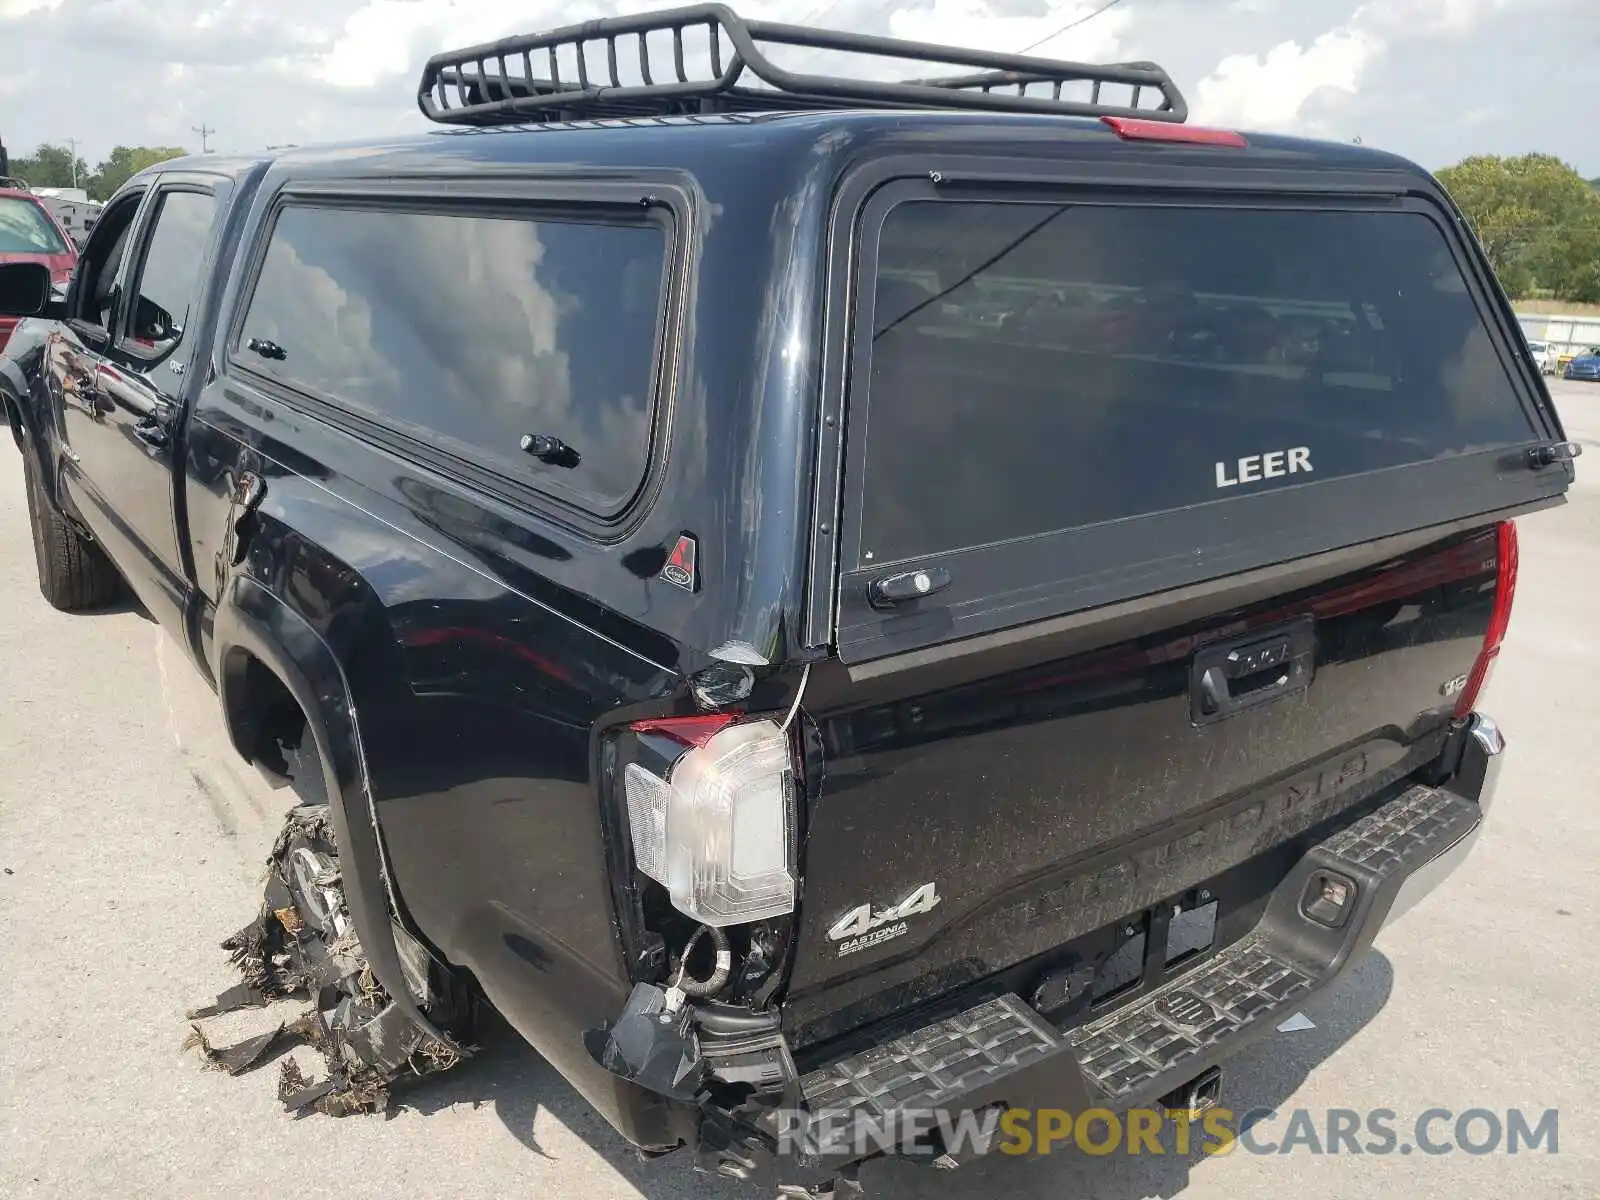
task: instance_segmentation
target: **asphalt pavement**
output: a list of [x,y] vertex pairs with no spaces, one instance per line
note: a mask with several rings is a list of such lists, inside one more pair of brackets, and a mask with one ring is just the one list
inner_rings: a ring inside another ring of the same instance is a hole
[[[233,982],[216,942],[253,915],[262,856],[284,801],[227,754],[204,686],[148,617],[132,607],[73,617],[48,609],[36,587],[18,458],[0,434],[0,1184],[4,1198],[282,1196],[295,1200],[542,1196],[582,1198],[770,1195],[694,1174],[683,1155],[643,1165],[543,1060],[503,1029],[490,1028],[479,1057],[408,1094],[388,1117],[289,1119],[274,1100],[274,1070],[230,1080],[183,1053],[184,1010]],[[1223,1104],[1236,1111],[1272,1107],[1257,1144],[1282,1144],[1296,1108],[1325,1130],[1330,1109],[1393,1110],[1401,1142],[1427,1109],[1559,1112],[1557,1151],[1416,1153],[1315,1154],[1304,1142],[1290,1154],[1055,1155],[1027,1162],[995,1157],[948,1174],[894,1163],[866,1169],[868,1193],[879,1196],[1235,1200],[1257,1197],[1591,1197],[1600,1194],[1600,1120],[1586,1090],[1600,1068],[1591,1022],[1600,1006],[1600,732],[1600,385],[1552,384],[1570,433],[1588,451],[1568,506],[1523,522],[1521,578],[1511,632],[1485,706],[1503,725],[1511,745],[1499,802],[1468,865],[1389,932],[1343,987],[1306,1007],[1313,1028],[1274,1035],[1227,1066]],[[219,1035],[262,1026],[264,1013],[234,1016]]]

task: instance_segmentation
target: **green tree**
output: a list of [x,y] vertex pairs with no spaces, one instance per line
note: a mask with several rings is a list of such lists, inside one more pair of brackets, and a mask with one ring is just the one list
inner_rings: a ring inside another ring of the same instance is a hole
[[1466,216],[1507,292],[1516,298],[1538,290],[1566,300],[1592,300],[1600,286],[1600,194],[1569,165],[1550,155],[1531,154],[1518,157],[1474,156],[1438,175]]
[[134,175],[152,165],[185,155],[188,151],[175,147],[138,147],[116,146],[108,158],[100,163],[86,185],[92,199],[106,200]]
[[41,144],[31,157],[13,157],[10,162],[10,174],[34,187],[74,187],[74,164],[76,168],[77,186],[85,187],[91,174],[87,165],[81,157],[74,163],[72,155],[66,147]]

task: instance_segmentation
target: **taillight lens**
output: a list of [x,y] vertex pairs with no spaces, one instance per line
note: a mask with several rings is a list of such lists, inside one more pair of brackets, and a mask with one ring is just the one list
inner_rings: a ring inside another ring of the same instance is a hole
[[[623,779],[631,839],[638,870],[665,885],[674,907],[703,924],[720,927],[777,916],[794,910],[795,894],[793,863],[795,780],[788,734],[773,721],[758,720],[721,728],[673,761],[664,778],[637,763],[628,763]],[[663,732],[655,722],[650,732]]]
[[1457,702],[1455,713],[1456,717],[1465,717],[1471,714],[1487,684],[1508,628],[1514,599],[1518,569],[1518,538],[1514,521],[1505,521],[1498,524],[1496,544],[1496,588],[1492,611],[1482,647]]

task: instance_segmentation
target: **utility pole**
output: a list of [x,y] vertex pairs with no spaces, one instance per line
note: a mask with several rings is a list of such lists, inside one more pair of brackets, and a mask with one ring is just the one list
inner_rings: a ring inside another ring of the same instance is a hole
[[197,133],[201,136],[202,142],[202,153],[209,153],[208,137],[216,132],[214,128],[203,125],[196,127],[191,127],[192,131]]
[[77,142],[75,138],[64,139],[69,147],[71,182],[74,189],[78,188],[78,175],[77,168],[78,156],[76,150]]

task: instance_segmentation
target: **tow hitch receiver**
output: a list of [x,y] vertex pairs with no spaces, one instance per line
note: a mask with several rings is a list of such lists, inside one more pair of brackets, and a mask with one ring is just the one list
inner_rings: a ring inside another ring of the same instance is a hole
[[1185,1114],[1190,1121],[1197,1120],[1203,1113],[1216,1106],[1220,1102],[1222,1077],[1220,1067],[1214,1066],[1184,1085],[1163,1096],[1157,1106],[1171,1113]]
[[[441,1039],[412,1020],[375,979],[347,911],[326,805],[293,808],[269,856],[264,901],[256,919],[221,943],[243,981],[187,1015],[193,1024],[184,1048],[197,1048],[207,1064],[234,1076],[255,1069],[296,1043],[310,1046],[324,1057],[326,1076],[314,1081],[291,1059],[283,1060],[277,1095],[289,1112],[316,1111],[335,1116],[386,1109],[390,1087],[405,1078],[430,1075],[452,1067],[471,1051],[448,1035]],[[430,958],[422,946],[397,929],[408,986],[418,1004],[441,1029],[465,1029],[473,1007],[468,993]],[[212,1045],[198,1022],[228,1012],[257,1007],[299,995],[312,1002],[303,1013],[243,1042],[220,1048]]]

